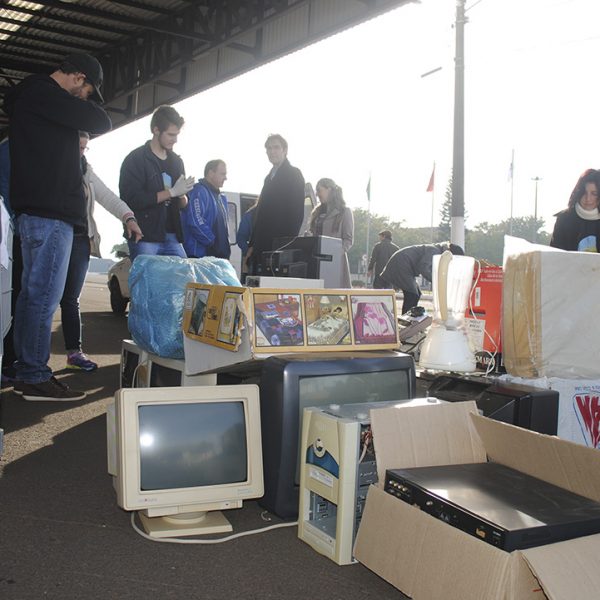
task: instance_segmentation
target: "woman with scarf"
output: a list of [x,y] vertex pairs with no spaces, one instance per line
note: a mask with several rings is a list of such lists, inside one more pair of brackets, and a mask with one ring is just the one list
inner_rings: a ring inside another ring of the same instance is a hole
[[600,185],[600,171],[593,169],[587,169],[581,176],[571,194],[567,208],[556,214],[556,220],[550,246],[570,251],[598,252],[600,240],[600,213],[598,209]]

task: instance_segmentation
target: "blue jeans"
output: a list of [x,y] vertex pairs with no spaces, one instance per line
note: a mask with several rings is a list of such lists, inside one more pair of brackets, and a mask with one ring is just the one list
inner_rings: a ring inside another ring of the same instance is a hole
[[81,321],[79,300],[87,272],[90,260],[90,238],[86,235],[74,235],[63,295],[60,301],[62,326],[66,351],[73,352],[81,350]]
[[175,233],[166,233],[165,242],[146,242],[142,240],[137,243],[131,240],[127,241],[129,249],[130,259],[132,263],[136,257],[140,255],[177,256],[181,258],[188,258],[182,244],[178,242]]
[[29,383],[40,383],[50,379],[52,372],[48,365],[50,350],[52,319],[57,308],[64,289],[73,237],[73,226],[63,221],[22,214],[18,218],[18,225],[21,242],[23,265],[21,288],[15,312],[14,337],[16,356],[16,379]]

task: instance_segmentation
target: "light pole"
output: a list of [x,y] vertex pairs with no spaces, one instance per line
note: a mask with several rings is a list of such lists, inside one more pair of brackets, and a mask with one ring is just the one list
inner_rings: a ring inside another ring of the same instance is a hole
[[534,205],[534,209],[533,240],[531,240],[535,243],[537,239],[537,225],[538,203],[538,183],[542,179],[537,176],[531,179],[535,182]]
[[451,221],[451,242],[464,248],[464,121],[464,26],[467,21],[465,14],[465,0],[457,0],[456,19],[455,25],[456,31],[455,66],[454,122],[453,153],[452,188]]

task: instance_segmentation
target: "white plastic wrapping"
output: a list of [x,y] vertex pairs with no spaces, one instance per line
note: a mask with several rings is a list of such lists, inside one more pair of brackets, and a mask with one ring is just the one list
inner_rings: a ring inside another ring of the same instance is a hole
[[595,253],[569,252],[529,243],[523,240],[506,236],[505,241],[502,338],[504,365],[510,375],[528,378],[547,377],[596,379],[600,377],[600,320],[596,315],[597,300],[600,296],[600,255]]

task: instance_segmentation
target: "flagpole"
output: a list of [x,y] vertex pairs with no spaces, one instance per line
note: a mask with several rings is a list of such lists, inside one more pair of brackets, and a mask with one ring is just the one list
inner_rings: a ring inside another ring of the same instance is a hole
[[510,171],[511,184],[510,193],[510,210],[509,231],[509,235],[513,236],[513,212],[514,190],[514,158],[515,152],[512,148]]
[[[370,172],[367,188],[367,197],[368,201],[367,216],[367,221],[366,244],[366,250],[365,254],[368,266],[369,257],[370,237],[370,221],[371,191],[371,174]],[[365,272],[365,284],[368,285],[368,267]]]
[[[433,245],[434,239],[434,215],[435,193],[435,183],[434,181],[431,187],[432,200],[431,213],[431,242]],[[435,160],[433,164],[433,168],[432,177],[436,176],[435,175]]]

